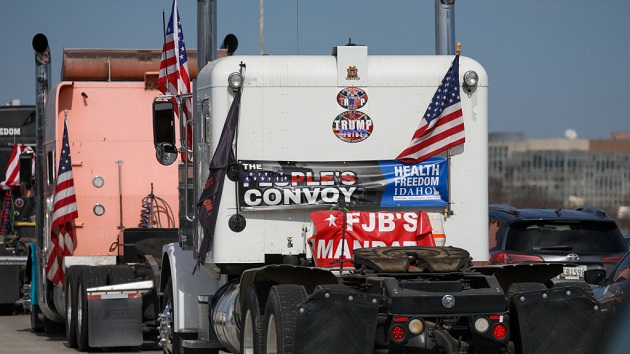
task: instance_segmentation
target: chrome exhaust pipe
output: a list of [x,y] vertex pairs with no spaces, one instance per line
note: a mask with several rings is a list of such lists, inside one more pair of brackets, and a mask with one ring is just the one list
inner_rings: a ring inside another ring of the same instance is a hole
[[[45,176],[43,166],[44,157],[43,146],[45,107],[47,100],[47,95],[50,88],[49,78],[50,74],[50,51],[47,38],[43,33],[37,33],[32,40],[32,45],[35,52],[36,76],[36,130],[35,167],[37,176]],[[42,207],[38,207],[36,213],[37,239],[38,251],[44,248],[45,238],[43,233],[44,217],[44,211]],[[44,194],[43,187],[43,178],[36,178],[35,193],[39,204],[43,205],[43,198]]]
[[44,163],[45,157],[43,143],[45,120],[45,108],[47,101],[47,96],[50,89],[51,54],[47,38],[44,34],[38,33],[33,37],[32,45],[35,52],[36,78],[36,136],[35,159],[35,167],[37,176],[35,186],[35,197],[38,204],[36,211],[36,228],[37,232],[36,239],[36,249],[38,261],[37,267],[38,271],[38,304],[42,313],[48,318],[56,322],[62,322],[63,318],[55,309],[53,298],[53,289],[49,289],[47,286],[45,266],[46,262],[46,235],[44,234],[45,226],[45,215],[44,207],[45,203],[44,186],[44,178],[40,177],[45,176]]
[[435,0],[435,35],[436,55],[455,55],[455,12],[454,8],[455,4],[455,0]]

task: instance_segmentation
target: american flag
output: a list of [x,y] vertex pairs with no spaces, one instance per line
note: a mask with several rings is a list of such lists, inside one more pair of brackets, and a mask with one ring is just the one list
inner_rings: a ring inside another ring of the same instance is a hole
[[[8,190],[19,187],[20,183],[19,168],[20,155],[23,153],[28,152],[32,153],[32,149],[23,144],[13,144],[13,149],[8,162],[6,169],[6,176],[4,181],[0,182],[0,187],[5,190]],[[33,167],[31,171],[36,171]]]
[[[186,50],[183,33],[177,6],[177,0],[174,0],[171,14],[165,34],[165,43],[163,48],[158,81],[158,89],[165,94],[169,91],[172,95],[187,94],[191,93],[191,86],[190,73],[188,67]],[[186,131],[188,148],[192,147],[192,104],[190,99],[187,99],[183,107],[184,117],[180,117],[188,122]],[[177,108],[177,103],[173,98],[172,102]]]
[[461,106],[459,76],[459,54],[456,56],[431,101],[419,125],[416,130],[408,147],[399,154],[395,159],[407,163],[417,163],[465,142],[464,120]]
[[63,284],[65,276],[63,265],[63,257],[72,255],[76,247],[76,237],[74,231],[74,219],[78,218],[77,204],[75,192],[73,175],[68,136],[67,122],[64,122],[64,129],[61,153],[53,203],[54,201],[51,229],[51,243],[48,251],[46,268],[47,278],[59,287],[63,288]]

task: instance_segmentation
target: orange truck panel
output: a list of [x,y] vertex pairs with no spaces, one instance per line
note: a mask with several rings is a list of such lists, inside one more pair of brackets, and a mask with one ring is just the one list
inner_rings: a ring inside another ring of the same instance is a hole
[[[153,191],[156,196],[165,199],[175,214],[177,210],[177,165],[161,166],[153,157],[155,153],[153,143],[152,118],[151,108],[153,99],[161,92],[154,90],[146,90],[144,82],[73,81],[60,83],[56,91],[55,104],[55,145],[54,160],[56,176],[59,160],[65,113],[67,108],[68,132],[79,216],[76,220],[77,247],[74,255],[117,255],[119,251],[109,252],[110,246],[117,241],[122,216],[122,225],[127,228],[136,228],[140,222],[143,198]],[[101,216],[95,215],[93,209],[96,204],[104,205],[105,213]],[[103,177],[104,183],[101,188],[94,187],[92,180],[97,176]],[[162,227],[177,227],[168,223],[164,214]]]

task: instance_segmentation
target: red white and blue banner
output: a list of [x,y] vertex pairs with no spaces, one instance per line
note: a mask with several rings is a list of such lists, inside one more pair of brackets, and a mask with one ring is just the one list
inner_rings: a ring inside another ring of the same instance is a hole
[[280,209],[299,207],[337,206],[345,208],[354,208],[362,206],[383,207],[420,207],[445,206],[448,202],[447,180],[448,176],[446,157],[435,157],[416,164],[405,164],[394,160],[374,161],[328,162],[239,161],[239,204],[242,210],[257,210]]

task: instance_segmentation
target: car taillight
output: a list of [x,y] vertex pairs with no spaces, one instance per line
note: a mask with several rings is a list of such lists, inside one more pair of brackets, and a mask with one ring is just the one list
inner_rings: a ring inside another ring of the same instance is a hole
[[491,255],[490,259],[493,264],[506,264],[507,262],[507,253],[503,252],[499,252]]
[[541,258],[543,257],[533,255],[517,254],[509,253],[507,256],[509,265],[510,264],[517,263],[541,262],[545,261]]
[[500,252],[492,255],[491,260],[493,264],[503,264],[526,263],[535,263],[544,261],[541,257],[533,255],[520,254],[504,252]]
[[619,262],[623,257],[623,255],[620,255],[616,256],[611,256],[605,257],[602,259],[602,263],[613,263],[615,264]]

